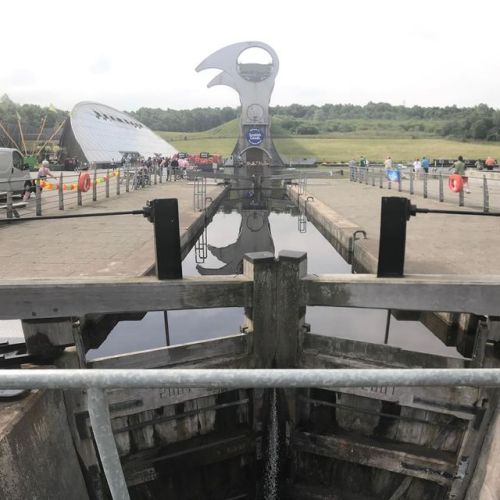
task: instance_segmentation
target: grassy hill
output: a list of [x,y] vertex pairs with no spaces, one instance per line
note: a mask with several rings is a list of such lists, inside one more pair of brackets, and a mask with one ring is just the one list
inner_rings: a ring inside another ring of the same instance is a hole
[[[484,158],[489,155],[500,159],[500,144],[489,142],[462,142],[443,139],[418,130],[416,122],[394,121],[390,123],[373,120],[335,120],[336,123],[348,122],[352,125],[356,121],[355,131],[349,132],[332,132],[325,134],[309,135],[291,135],[283,128],[281,119],[273,118],[272,131],[275,144],[279,152],[287,158],[317,157],[321,161],[344,161],[364,155],[372,162],[381,161],[389,155],[396,161],[409,161],[425,155],[431,158],[455,158],[459,155],[469,158]],[[239,130],[239,120],[235,119],[208,131],[192,133],[185,133],[161,131],[157,133],[179,150],[191,153],[206,151],[227,156],[232,152]]]

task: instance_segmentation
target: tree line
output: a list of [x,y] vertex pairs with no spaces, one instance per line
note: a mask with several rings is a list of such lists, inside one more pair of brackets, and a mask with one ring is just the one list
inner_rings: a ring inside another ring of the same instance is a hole
[[[293,135],[309,135],[335,133],[347,133],[366,130],[370,123],[376,123],[377,127],[392,131],[398,129],[411,133],[423,132],[433,135],[464,140],[477,140],[500,141],[500,111],[483,104],[472,107],[463,107],[451,106],[441,107],[405,106],[370,102],[365,105],[341,104],[307,105],[295,104],[271,107],[271,115],[282,133]],[[180,110],[143,107],[127,113],[152,129],[175,132],[202,132],[213,128],[239,117],[240,109],[231,107],[215,108],[209,107]],[[0,122],[12,128],[17,124],[17,114],[24,126],[38,128],[45,117],[45,127],[49,129],[53,127],[68,115],[67,111],[30,104],[19,105],[14,102],[6,94],[0,98]]]

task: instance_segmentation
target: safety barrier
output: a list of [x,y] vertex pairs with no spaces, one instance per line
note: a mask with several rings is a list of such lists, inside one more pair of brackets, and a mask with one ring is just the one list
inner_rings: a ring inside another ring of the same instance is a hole
[[364,168],[360,167],[350,167],[350,181],[388,189],[396,189],[400,192],[407,192],[411,195],[418,195],[424,198],[434,199],[440,202],[448,202],[455,203],[459,206],[467,206],[480,209],[484,212],[489,212],[492,195],[497,199],[496,208],[500,211],[500,184],[497,180],[489,179],[483,174],[482,178],[469,178],[471,194],[466,191],[461,178],[458,182],[447,169],[439,169],[434,167],[427,173],[423,172],[415,173],[409,169],[387,170],[377,167]]

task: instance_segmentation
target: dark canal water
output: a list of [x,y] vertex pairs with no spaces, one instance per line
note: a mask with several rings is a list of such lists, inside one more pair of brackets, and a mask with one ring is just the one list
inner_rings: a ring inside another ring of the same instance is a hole
[[[312,223],[308,222],[286,200],[280,200],[269,210],[257,205],[253,207],[247,203],[241,211],[236,207],[242,203],[226,203],[221,211],[215,215],[206,232],[206,240],[210,248],[206,250],[207,256],[201,264],[201,274],[233,274],[241,272],[241,258],[244,253],[263,250],[274,251],[276,256],[281,250],[307,251],[308,257],[308,274],[337,273],[351,273],[351,268],[315,228]],[[315,307],[308,307],[306,317],[312,332],[324,335],[383,344],[385,332],[387,314],[385,310]],[[244,319],[243,308],[172,311],[168,312],[170,344],[178,344],[237,334]],[[98,349],[90,350],[87,355],[88,359],[116,354],[165,346],[166,342],[163,312],[150,312],[140,321],[122,321],[114,328]],[[398,321],[391,317],[389,337],[389,345],[417,351],[461,358],[455,348],[444,346],[428,329],[418,322]],[[200,275],[199,258],[194,248],[183,262],[183,276]]]

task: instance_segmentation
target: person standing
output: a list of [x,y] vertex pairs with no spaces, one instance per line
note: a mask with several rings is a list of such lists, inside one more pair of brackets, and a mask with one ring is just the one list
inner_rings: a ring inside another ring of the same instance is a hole
[[465,190],[466,193],[470,193],[468,181],[468,176],[465,175],[465,170],[466,170],[464,161],[462,156],[459,156],[457,161],[453,164],[453,168],[455,173],[461,176]]
[[173,180],[176,181],[176,176],[178,175],[179,163],[177,156],[174,156],[171,162],[170,163],[170,168],[171,166]]
[[416,178],[420,178],[421,176],[422,165],[420,159],[418,158],[414,161],[413,165]]
[[482,160],[480,159],[479,159],[475,162],[475,166],[477,170],[482,170],[484,169],[484,165]]
[[384,168],[386,172],[393,169],[393,164],[392,160],[390,156],[389,156],[385,159],[384,164]]
[[427,159],[424,155],[421,161],[421,166],[425,173],[427,174],[429,171],[429,166],[430,164],[429,159]]
[[364,156],[360,156],[359,165],[359,174],[360,180],[363,182],[365,180],[367,171],[367,161]]

